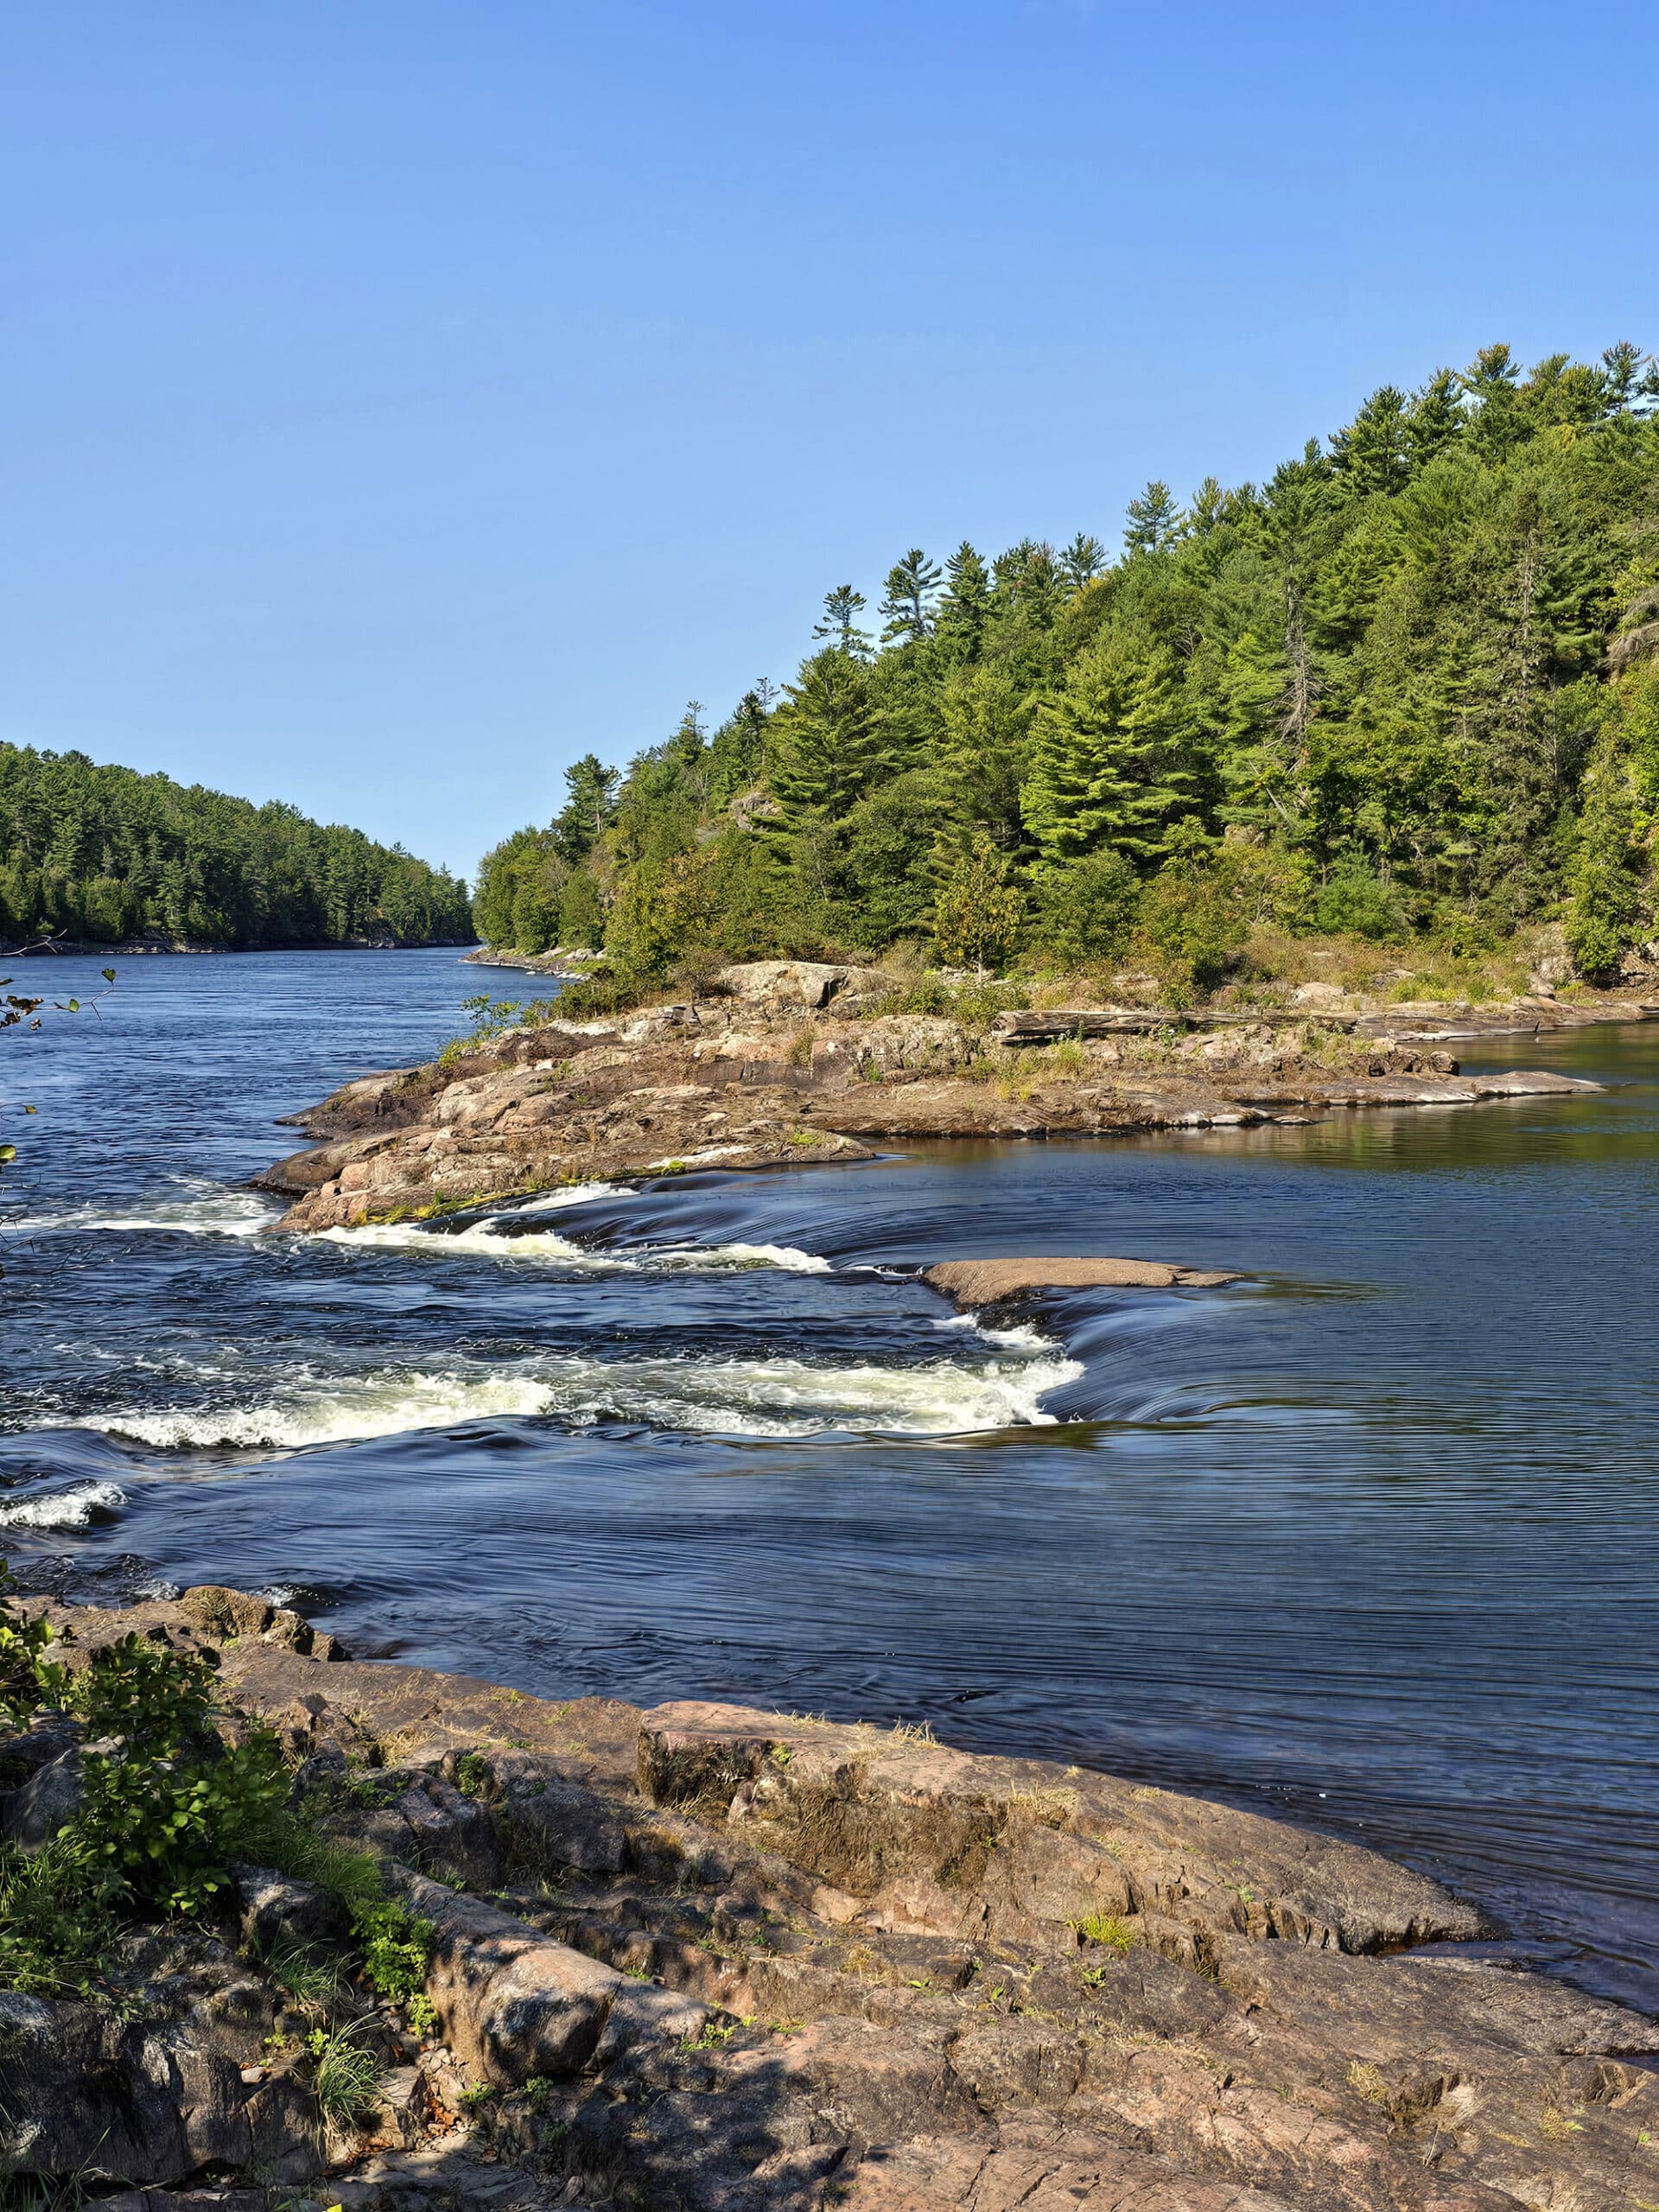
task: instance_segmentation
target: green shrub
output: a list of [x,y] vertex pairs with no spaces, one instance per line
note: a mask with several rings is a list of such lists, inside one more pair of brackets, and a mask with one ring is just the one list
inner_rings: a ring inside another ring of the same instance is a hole
[[1244,947],[1249,925],[1219,873],[1196,858],[1171,862],[1147,887],[1139,907],[1139,933],[1157,957],[1173,993],[1192,985],[1208,989],[1221,982]]
[[385,1900],[359,1908],[353,1913],[353,1927],[363,1955],[365,1975],[380,1996],[395,2004],[408,2005],[423,1990],[435,1933],[431,1922],[411,1916],[394,1901]]
[[54,1634],[48,1622],[23,1618],[5,1601],[16,1591],[7,1561],[0,1559],[0,1728],[13,1733],[27,1726],[28,1718],[41,1704],[60,1699],[67,1678],[62,1670],[45,1659]]
[[1088,855],[1048,877],[1041,887],[1031,935],[1039,950],[1067,965],[1079,965],[1120,953],[1132,932],[1141,898],[1141,880],[1133,865],[1121,852],[1109,849]]
[[85,1843],[72,1828],[55,1836],[31,1855],[10,1848],[0,1853],[0,1986],[40,1998],[67,1998],[92,1994],[119,1932]]
[[1396,893],[1370,870],[1359,863],[1348,863],[1334,870],[1313,899],[1312,918],[1315,930],[1325,934],[1346,934],[1385,942],[1402,935],[1406,924]]
[[204,1659],[130,1635],[102,1649],[65,1688],[66,1702],[86,1723],[89,1739],[114,1739],[115,1749],[84,1755],[82,1803],[73,1825],[111,1900],[125,1894],[165,1912],[203,1913],[229,1881],[228,1862],[238,1858],[270,1859],[270,1845],[283,1821],[290,1784],[275,1735],[261,1726],[248,1726],[242,1741],[226,1744],[216,1731],[220,1712],[213,1675]]
[[575,1020],[599,1019],[634,1009],[658,987],[649,980],[626,969],[604,963],[595,966],[587,976],[566,987],[549,1008],[553,1018]]

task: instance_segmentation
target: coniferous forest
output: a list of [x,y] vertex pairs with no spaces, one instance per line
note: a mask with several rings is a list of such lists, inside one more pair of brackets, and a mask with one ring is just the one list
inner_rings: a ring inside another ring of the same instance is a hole
[[1651,861],[1659,797],[1659,372],[1636,346],[1616,344],[1592,365],[1556,355],[1525,370],[1501,344],[1407,392],[1389,386],[1258,484],[1205,481],[1183,499],[1156,481],[1131,503],[1116,552],[1096,538],[903,554],[878,592],[833,588],[792,683],[756,685],[712,730],[694,704],[676,732],[616,772],[591,753],[567,772],[569,801],[550,824],[510,836],[482,863],[474,911],[480,935],[500,947],[599,946],[626,978],[664,977],[689,957],[880,951],[904,940],[950,963],[1074,967],[1138,950],[1155,969],[1204,988],[1237,972],[1253,931],[1432,943],[1460,957],[1502,944],[1526,925],[1558,920],[1580,974],[1604,981],[1654,928]]
[[57,753],[0,743],[0,938],[22,942],[52,934],[105,944],[151,931],[168,938],[239,947],[367,943],[471,942],[467,886],[401,850],[377,844],[354,829],[321,825],[279,802],[262,804],[122,767],[97,765],[79,751]]

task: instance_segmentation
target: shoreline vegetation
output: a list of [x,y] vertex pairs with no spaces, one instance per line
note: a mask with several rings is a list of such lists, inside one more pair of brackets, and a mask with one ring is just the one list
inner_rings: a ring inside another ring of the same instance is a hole
[[1478,1910],[1426,1876],[1336,1837],[1092,1770],[956,1751],[930,1732],[685,1700],[645,1710],[605,1697],[556,1701],[416,1666],[354,1660],[336,1638],[261,1596],[208,1586],[110,1611],[36,1599],[0,1600],[7,1710],[0,1728],[0,2165],[40,2205],[96,2201],[123,2212],[397,2212],[414,2202],[505,2209],[658,2203],[688,2212],[931,2212],[995,2203],[1129,2202],[1165,2212],[1471,2212],[1504,2206],[1645,2202],[1659,2118],[1659,2029],[1642,2016],[1529,1971]]
[[466,885],[397,847],[384,847],[349,827],[319,824],[280,802],[263,805],[168,778],[96,763],[79,752],[56,753],[0,742],[0,944],[7,958],[76,950],[100,956],[255,949],[390,946],[474,942]]
[[1554,355],[1525,370],[1501,344],[1408,393],[1388,386],[1258,485],[1205,481],[1184,504],[1160,482],[1129,504],[1120,556],[1084,532],[1063,548],[1027,539],[990,558],[965,542],[944,563],[913,547],[889,571],[874,608],[851,583],[832,589],[793,683],[757,684],[712,731],[695,702],[673,734],[617,772],[590,752],[567,771],[568,802],[552,822],[507,837],[481,861],[473,911],[495,957],[532,959],[562,945],[599,949],[615,1006],[671,982],[685,996],[719,967],[772,957],[868,965],[895,954],[1027,981],[1128,965],[1151,973],[1163,1004],[1304,981],[1318,953],[1413,973],[1418,999],[1513,995],[1526,988],[1527,941],[1553,931],[1563,982],[1617,988],[1655,934],[1653,856],[1659,775],[1659,367],[1624,343],[1589,365]]

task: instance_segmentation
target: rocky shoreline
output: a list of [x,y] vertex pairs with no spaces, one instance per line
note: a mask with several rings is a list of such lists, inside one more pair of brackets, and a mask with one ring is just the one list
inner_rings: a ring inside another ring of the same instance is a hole
[[[261,1598],[211,1587],[116,1611],[29,1601],[74,1669],[125,1636],[207,1658],[231,1706],[276,1729],[305,1806],[340,1844],[372,1852],[426,1942],[423,2000],[358,2006],[353,2035],[377,2056],[373,2092],[350,2126],[325,2118],[291,1965],[296,1945],[323,1961],[338,1936],[324,1891],[244,1866],[218,1930],[179,1923],[133,1935],[115,1996],[0,1997],[3,2171],[133,2212],[391,2212],[418,2205],[668,2207],[689,2212],[931,2212],[1098,2206],[1122,2212],[1562,2212],[1647,2205],[1659,2183],[1659,2027],[1637,2014],[1500,1963],[1478,1914],[1433,1881],[1350,1844],[1205,1801],[1082,1769],[958,1752],[929,1734],[687,1700],[645,1710],[607,1699],[552,1702],[468,1678],[348,1657],[335,1641]],[[48,1714],[0,1746],[7,1834],[41,1835],[41,1807],[73,1803],[74,1726]]]
[[1313,987],[1293,1008],[1013,1007],[987,1016],[893,1011],[893,980],[875,971],[823,963],[764,962],[725,969],[709,995],[598,1020],[549,1020],[420,1066],[361,1078],[293,1119],[316,1142],[254,1178],[257,1185],[295,1200],[280,1227],[311,1230],[433,1213],[619,1176],[827,1163],[866,1158],[884,1140],[1083,1136],[1307,1121],[1333,1112],[1376,1107],[1471,1105],[1485,1099],[1594,1090],[1582,1080],[1532,1069],[1467,1077],[1447,1046],[1458,1039],[1650,1017],[1659,1010],[1636,998],[1565,1002],[1543,995],[1493,1009],[1443,1005],[1352,1006],[1328,987]]

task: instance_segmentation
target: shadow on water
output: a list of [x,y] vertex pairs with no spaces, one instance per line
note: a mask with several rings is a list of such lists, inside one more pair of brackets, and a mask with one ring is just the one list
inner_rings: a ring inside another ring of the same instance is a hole
[[[96,1035],[43,1035],[25,1062],[41,1133],[5,1264],[14,1329],[0,1438],[0,1541],[86,1592],[211,1579],[284,1589],[359,1642],[562,1694],[718,1695],[877,1719],[929,1717],[949,1739],[1097,1764],[1325,1825],[1413,1859],[1499,1910],[1529,1954],[1599,1989],[1659,2005],[1659,1543],[1651,1245],[1659,1190],[1659,1033],[1604,1029],[1483,1046],[1485,1064],[1557,1067],[1620,1086],[1596,1094],[1109,1143],[932,1146],[836,1170],[671,1179],[378,1242],[273,1239],[241,1179],[288,1141],[270,1121],[364,1068],[431,1052],[476,980],[446,955],[156,963],[120,988]],[[1245,1280],[1217,1294],[1071,1293],[966,1320],[914,1278],[933,1259],[1037,1252],[1116,1253],[1236,1269]]]

